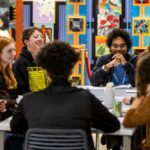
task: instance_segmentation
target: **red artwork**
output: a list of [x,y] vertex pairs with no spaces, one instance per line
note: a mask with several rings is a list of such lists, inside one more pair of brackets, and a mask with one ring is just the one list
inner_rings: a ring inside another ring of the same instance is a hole
[[101,36],[106,36],[108,33],[109,32],[113,29],[118,27],[119,23],[119,16],[117,15],[109,14],[105,16],[99,15],[98,16],[98,35]]

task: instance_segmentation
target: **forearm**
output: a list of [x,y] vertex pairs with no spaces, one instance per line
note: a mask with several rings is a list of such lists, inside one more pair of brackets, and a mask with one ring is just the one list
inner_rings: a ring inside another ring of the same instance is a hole
[[25,134],[25,133],[28,128],[28,124],[26,120],[23,112],[22,109],[21,103],[20,102],[14,114],[10,123],[11,131],[14,133],[21,134]]
[[108,110],[105,106],[101,104],[101,102],[94,97],[93,98],[91,102],[92,111],[93,121],[92,119],[93,123],[93,127],[101,129],[102,131],[107,133],[108,132],[113,132],[119,129],[120,127],[120,123],[118,119],[113,115]]
[[92,75],[90,80],[92,85],[95,86],[105,85],[107,83],[108,79],[108,74],[109,76],[108,72],[104,71],[101,67],[93,71]]

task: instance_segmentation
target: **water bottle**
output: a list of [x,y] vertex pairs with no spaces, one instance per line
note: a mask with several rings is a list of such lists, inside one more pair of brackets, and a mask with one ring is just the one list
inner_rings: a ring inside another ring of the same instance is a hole
[[104,102],[104,105],[109,109],[111,109],[113,104],[114,96],[114,92],[112,83],[110,84],[109,82],[106,86],[106,88],[104,90],[104,100],[103,98]]

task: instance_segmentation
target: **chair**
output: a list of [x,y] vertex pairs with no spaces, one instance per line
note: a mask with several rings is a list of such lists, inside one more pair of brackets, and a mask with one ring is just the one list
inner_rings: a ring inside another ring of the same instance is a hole
[[25,141],[24,150],[88,150],[87,137],[84,131],[79,129],[44,129],[32,128],[28,130],[26,134]]

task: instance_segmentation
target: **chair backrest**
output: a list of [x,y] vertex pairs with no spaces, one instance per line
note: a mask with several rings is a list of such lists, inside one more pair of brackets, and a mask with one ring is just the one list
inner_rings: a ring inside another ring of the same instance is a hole
[[44,129],[32,128],[27,131],[25,140],[24,149],[25,150],[88,150],[87,137],[84,131],[79,129]]

